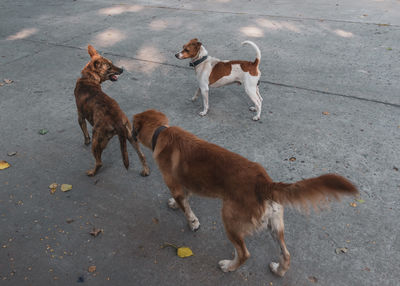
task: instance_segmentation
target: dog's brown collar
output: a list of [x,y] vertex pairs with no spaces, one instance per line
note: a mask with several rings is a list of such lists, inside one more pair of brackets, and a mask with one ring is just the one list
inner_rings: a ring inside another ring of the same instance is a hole
[[163,130],[167,128],[166,126],[161,126],[157,128],[154,133],[152,139],[152,148],[153,152],[156,146],[157,140],[159,135]]

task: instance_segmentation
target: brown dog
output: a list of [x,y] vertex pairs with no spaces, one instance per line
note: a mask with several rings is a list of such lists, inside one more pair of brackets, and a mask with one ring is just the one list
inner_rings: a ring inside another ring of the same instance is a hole
[[227,235],[235,248],[235,256],[233,260],[223,260],[218,262],[223,272],[234,271],[250,257],[244,241],[245,236],[263,228],[268,228],[280,245],[281,255],[279,263],[271,262],[270,267],[271,271],[282,277],[289,268],[290,262],[290,255],[286,247],[284,239],[283,205],[289,204],[307,207],[309,202],[315,206],[319,203],[326,202],[330,198],[338,199],[343,195],[354,195],[358,193],[356,187],[346,179],[338,175],[328,174],[290,184],[273,182],[261,165],[223,148],[200,139],[188,132],[178,127],[169,127],[167,117],[161,112],[154,110],[149,110],[142,113],[134,115],[133,122],[134,132],[141,143],[145,146],[153,149],[153,156],[159,167],[165,182],[173,196],[168,203],[171,208],[181,208],[185,215],[192,230],[197,230],[200,225],[197,217],[192,211],[188,202],[188,194],[193,193],[204,196],[219,198],[223,200],[222,217]]
[[136,151],[141,161],[143,168],[141,175],[146,176],[150,173],[144,156],[140,149],[137,141],[132,136],[132,129],[128,118],[121,109],[116,101],[105,94],[101,88],[101,83],[107,80],[116,81],[123,70],[113,65],[111,61],[99,55],[93,47],[89,44],[88,52],[91,57],[90,61],[81,72],[82,76],[77,81],[74,93],[75,93],[79,124],[83,132],[85,145],[90,145],[90,138],[86,124],[86,120],[93,126],[92,135],[92,152],[96,161],[95,167],[87,171],[87,175],[94,176],[102,165],[101,154],[106,147],[108,142],[114,135],[118,135],[124,166],[128,169],[129,165],[129,161],[126,144],[127,139]]

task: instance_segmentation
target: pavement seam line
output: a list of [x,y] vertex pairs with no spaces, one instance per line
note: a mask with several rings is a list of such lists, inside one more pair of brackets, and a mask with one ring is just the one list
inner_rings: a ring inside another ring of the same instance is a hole
[[[348,98],[351,99],[364,101],[368,102],[381,104],[393,107],[400,108],[400,104],[398,104],[372,99],[364,98],[352,95],[349,95],[310,88],[292,85],[265,80],[260,80],[260,82],[272,85],[301,90],[309,91],[317,93]],[[110,52],[102,52],[101,50],[97,50],[103,54],[108,55],[124,58],[126,58],[142,62],[147,62],[165,66],[169,66],[188,70],[192,70],[192,68],[173,64],[165,63],[137,58],[129,56],[123,55],[118,54]],[[86,49],[74,46],[63,44],[53,43],[35,40],[23,39],[21,40],[26,41],[37,43],[44,43],[48,45],[60,47],[64,47],[84,51],[86,51]]]
[[293,21],[301,21],[305,20],[312,21],[333,22],[340,23],[357,24],[364,25],[362,24],[369,25],[385,26],[394,27],[400,27],[400,25],[386,23],[366,22],[361,22],[346,20],[326,19],[322,18],[318,18],[306,17],[302,18],[291,16],[284,16],[254,13],[235,12],[231,11],[220,11],[212,10],[194,9],[174,7],[163,6],[143,5],[139,5],[146,8],[161,9],[165,9],[182,11],[203,12],[215,13],[224,14],[241,15],[266,17],[282,19],[285,19]]

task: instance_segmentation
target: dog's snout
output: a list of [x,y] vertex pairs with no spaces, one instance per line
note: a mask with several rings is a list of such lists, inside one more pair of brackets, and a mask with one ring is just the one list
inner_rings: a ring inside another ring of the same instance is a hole
[[179,53],[177,53],[176,52],[175,57],[179,59]]
[[122,69],[124,68],[120,68],[119,70],[120,74],[122,74],[124,70]]

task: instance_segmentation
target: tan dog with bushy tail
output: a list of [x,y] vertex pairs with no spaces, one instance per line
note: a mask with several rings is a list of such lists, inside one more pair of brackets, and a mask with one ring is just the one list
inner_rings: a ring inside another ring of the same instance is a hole
[[222,217],[227,235],[235,248],[235,256],[233,260],[221,260],[219,264],[223,272],[235,270],[249,258],[250,254],[246,247],[244,238],[255,230],[267,228],[271,231],[274,238],[279,244],[281,249],[280,263],[272,262],[270,266],[271,271],[282,277],[290,267],[290,255],[285,244],[284,237],[283,206],[289,204],[307,207],[309,203],[315,205],[326,202],[329,197],[337,199],[344,195],[355,195],[359,192],[352,183],[343,177],[333,174],[328,174],[290,184],[273,182],[265,170],[260,164],[252,162],[241,156],[216,145],[205,141],[178,127],[169,127],[167,117],[161,112],[154,110],[149,110],[134,116],[133,121],[133,132],[143,145],[153,150],[153,157],[157,163],[167,186],[171,190],[172,197],[169,201],[169,207],[182,209],[192,230],[197,230],[200,226],[199,220],[191,209],[187,197],[192,193],[208,197],[220,198],[223,202]]

